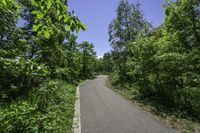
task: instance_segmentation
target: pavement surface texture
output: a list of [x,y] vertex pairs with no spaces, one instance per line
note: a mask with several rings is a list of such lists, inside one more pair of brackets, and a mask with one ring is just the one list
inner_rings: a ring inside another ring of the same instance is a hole
[[147,113],[146,113],[140,109],[135,105],[128,101],[118,94],[107,87],[106,84],[107,76],[102,75],[90,80],[85,81],[84,83],[80,85],[80,102],[81,124],[81,132],[84,133],[175,133],[176,131],[170,128],[164,124],[156,120]]

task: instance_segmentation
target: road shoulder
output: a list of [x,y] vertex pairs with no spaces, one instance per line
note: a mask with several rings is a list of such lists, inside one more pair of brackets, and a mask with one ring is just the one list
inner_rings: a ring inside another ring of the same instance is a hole
[[75,110],[73,122],[73,125],[74,133],[81,133],[81,121],[80,117],[81,119],[80,108],[80,96],[79,85],[76,90],[76,95]]

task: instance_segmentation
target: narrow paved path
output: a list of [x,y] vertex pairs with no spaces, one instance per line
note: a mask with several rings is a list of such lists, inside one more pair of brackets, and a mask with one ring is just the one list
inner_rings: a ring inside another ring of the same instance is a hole
[[80,87],[80,101],[81,123],[81,129],[82,133],[174,133],[175,131],[155,120],[148,115],[142,111],[136,106],[127,101],[123,98],[108,88],[106,86],[106,76],[99,76],[98,78],[84,82]]

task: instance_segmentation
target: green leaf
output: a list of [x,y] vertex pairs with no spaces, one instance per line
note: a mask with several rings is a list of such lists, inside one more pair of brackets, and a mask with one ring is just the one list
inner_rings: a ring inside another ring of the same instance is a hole
[[37,19],[38,18],[40,19],[44,17],[44,14],[42,13],[38,13],[37,15]]
[[76,26],[76,33],[78,33],[80,29],[80,26]]
[[67,10],[67,6],[63,4],[61,4],[61,7],[63,11],[66,11]]
[[64,16],[64,22],[66,22],[66,23],[70,21],[70,20],[69,16],[65,15]]
[[37,2],[35,0],[31,0],[31,5],[35,6],[39,6]]
[[39,18],[39,19],[43,18],[45,14],[40,11],[33,11],[30,13],[38,16],[35,18]]
[[50,33],[48,31],[44,31],[44,34],[45,38],[49,39],[50,37]]
[[2,3],[5,7],[7,4],[6,0],[2,0]]
[[47,5],[47,9],[50,9],[52,4],[51,1],[48,1]]
[[60,1],[61,0],[56,0],[56,4],[57,2],[59,5]]
[[73,22],[70,28],[72,32],[74,31],[76,27],[74,23]]
[[52,22],[51,17],[47,16],[46,19],[46,23],[50,25],[52,25]]
[[60,10],[57,10],[57,15],[61,15],[61,14]]
[[59,22],[62,18],[62,15],[59,16]]
[[70,26],[68,25],[64,26],[66,27],[66,30],[70,30]]
[[31,14],[44,14],[40,11],[32,11]]
[[37,25],[33,25],[33,31],[36,32],[37,32],[40,27],[43,25],[41,24]]
[[85,31],[87,29],[86,25],[81,22],[80,23],[81,29]]

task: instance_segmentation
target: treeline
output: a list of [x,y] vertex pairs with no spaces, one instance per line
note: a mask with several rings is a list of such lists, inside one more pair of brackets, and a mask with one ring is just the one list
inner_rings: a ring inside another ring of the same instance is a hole
[[[72,132],[72,123],[74,110],[75,92],[75,86],[82,80],[93,77],[97,60],[93,44],[86,41],[79,44],[76,42],[77,36],[73,35],[74,31],[78,32],[80,29],[85,30],[86,28],[84,24],[72,13],[67,10],[67,1],[57,0],[1,0],[0,5],[0,85],[0,132],[4,133],[13,132],[13,133],[18,132]],[[15,24],[22,21],[26,22],[20,28]]]
[[163,5],[165,12],[164,22],[159,27],[153,28],[150,23],[145,20],[141,11],[138,3],[134,4],[130,4],[125,0],[121,0],[116,12],[117,16],[111,23],[109,27],[110,42],[113,49],[111,52],[105,54],[103,58],[104,66],[105,70],[113,73],[111,77],[112,83],[122,89],[134,89],[138,94],[138,98],[143,99],[147,98],[159,102],[165,106],[170,110],[171,109],[180,110],[186,114],[192,116],[196,119],[200,118],[200,0],[192,0],[188,1],[184,0],[177,0],[172,2],[166,1],[166,5]]

